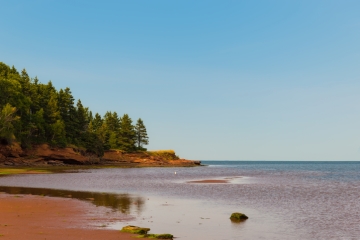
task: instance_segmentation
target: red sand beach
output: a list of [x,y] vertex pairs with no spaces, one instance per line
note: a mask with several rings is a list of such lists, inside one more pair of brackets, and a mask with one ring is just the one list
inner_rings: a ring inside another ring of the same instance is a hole
[[0,233],[1,239],[17,240],[21,239],[34,240],[42,239],[51,240],[74,240],[85,239],[89,240],[102,239],[118,239],[127,240],[134,239],[132,234],[123,233],[116,230],[108,230],[101,228],[113,220],[119,221],[129,218],[118,213],[107,212],[107,208],[97,207],[91,203],[73,199],[23,195],[11,195],[0,192]]

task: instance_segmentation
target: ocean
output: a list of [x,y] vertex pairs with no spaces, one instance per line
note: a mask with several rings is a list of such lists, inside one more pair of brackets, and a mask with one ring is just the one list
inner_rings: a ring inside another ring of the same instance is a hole
[[[345,162],[265,161],[201,161],[208,166],[188,168],[130,168],[88,169],[73,173],[62,173],[39,175],[16,175],[0,177],[0,191],[17,194],[28,193],[55,196],[70,195],[83,200],[91,196],[95,199],[94,204],[106,206],[115,211],[121,211],[135,217],[135,220],[124,222],[113,222],[108,224],[108,228],[118,229],[128,224],[150,227],[153,232],[170,232],[180,239],[307,239],[360,239],[360,162]],[[242,212],[249,216],[249,220],[239,223],[231,222],[229,218],[232,212]],[[202,180],[225,180],[229,183],[188,183]]]

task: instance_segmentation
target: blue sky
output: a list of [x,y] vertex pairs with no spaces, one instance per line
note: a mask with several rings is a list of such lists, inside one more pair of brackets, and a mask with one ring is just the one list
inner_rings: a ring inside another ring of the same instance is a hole
[[32,77],[37,76],[42,83],[51,80],[57,88],[70,87],[74,95],[93,111],[103,114],[108,110],[115,111],[120,115],[127,113],[135,120],[140,117],[145,121],[150,138],[149,149],[174,149],[182,157],[191,159],[214,160],[360,160],[360,1],[275,1],[167,1],[44,1],[5,1],[1,3],[0,60],[19,69],[25,68]]

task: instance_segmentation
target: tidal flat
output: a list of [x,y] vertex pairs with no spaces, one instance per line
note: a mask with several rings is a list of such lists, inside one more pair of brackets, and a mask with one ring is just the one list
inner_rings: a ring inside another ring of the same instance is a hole
[[[52,197],[72,198],[88,202],[96,206],[107,208],[109,213],[117,212],[129,217],[121,220],[114,219],[105,223],[103,228],[119,230],[126,225],[132,225],[150,228],[152,233],[170,233],[179,239],[250,239],[355,239],[360,233],[358,214],[355,210],[360,209],[358,185],[360,187],[360,163],[356,162],[210,162],[203,162],[209,166],[198,168],[120,168],[76,170],[78,172],[34,175],[13,175],[0,178],[0,191],[17,195],[30,194]],[[243,222],[235,223],[229,219],[232,212],[243,212],[250,218]]]

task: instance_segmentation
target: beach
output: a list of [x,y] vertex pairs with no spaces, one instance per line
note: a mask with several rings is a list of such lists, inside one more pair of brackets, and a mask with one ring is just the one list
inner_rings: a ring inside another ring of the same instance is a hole
[[64,198],[48,197],[28,195],[13,195],[2,193],[0,195],[0,210],[1,214],[0,223],[0,235],[2,239],[16,240],[21,239],[25,239],[29,240],[36,239],[61,240],[66,239],[72,240],[87,239],[91,240],[102,239],[120,239],[127,240],[134,239],[132,234],[124,233],[119,231],[106,229],[102,226],[115,220],[118,221],[129,218],[116,212],[109,213],[106,208],[98,208],[91,203],[69,198]]

